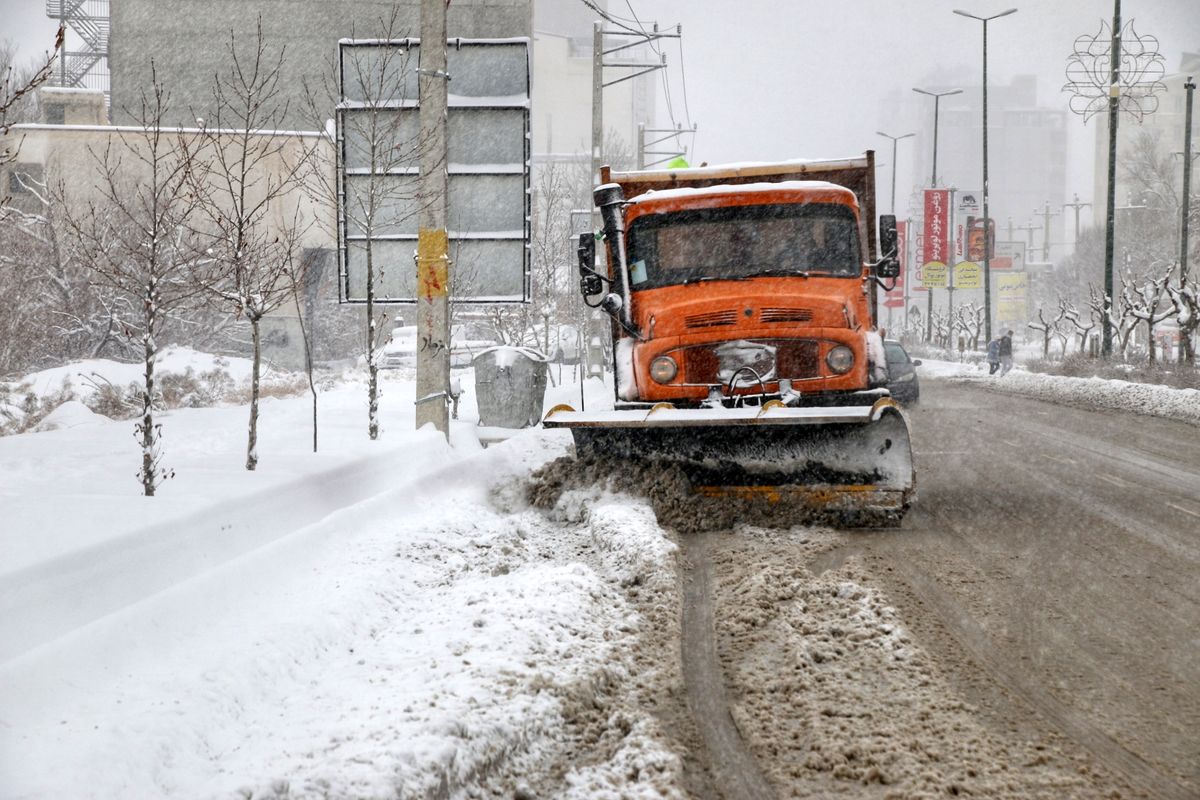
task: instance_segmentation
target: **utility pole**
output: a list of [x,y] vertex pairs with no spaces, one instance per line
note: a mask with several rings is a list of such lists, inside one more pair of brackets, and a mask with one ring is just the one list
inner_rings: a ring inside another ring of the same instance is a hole
[[[604,57],[664,38],[681,38],[681,26],[677,25],[675,34],[659,32],[656,22],[651,33],[626,30],[604,30],[602,21],[596,20],[593,25],[592,94],[592,165],[593,179],[598,182],[604,155],[603,150],[604,125],[603,118],[603,88],[666,68],[666,53],[660,54],[660,62],[641,63],[616,61],[607,63]],[[640,70],[606,82],[604,77],[604,67],[634,68]],[[605,36],[633,37],[637,40],[605,50],[604,45]],[[594,225],[598,227],[599,213],[597,209],[594,215]]]
[[1034,241],[1033,232],[1037,230],[1042,230],[1041,226],[1037,226],[1033,225],[1032,222],[1022,226],[1016,226],[1017,230],[1027,231],[1027,247],[1029,252],[1032,253],[1034,249]]
[[1036,215],[1040,214],[1043,218],[1043,255],[1042,262],[1050,262],[1050,221],[1051,217],[1056,216],[1061,212],[1051,212],[1049,201],[1045,200],[1044,209],[1040,212],[1035,209],[1034,214]]
[[446,219],[448,186],[446,147],[447,85],[449,77],[446,71],[446,3],[442,0],[422,0],[420,14],[421,46],[419,50],[418,88],[419,92],[419,122],[423,146],[419,166],[419,194],[422,204],[418,219],[417,276],[417,314],[418,338],[415,413],[416,429],[429,423],[448,437],[448,419],[450,347],[449,305],[450,270]]
[[1080,229],[1080,212],[1083,207],[1090,207],[1091,203],[1080,202],[1077,194],[1073,194],[1073,203],[1064,203],[1062,209],[1071,208],[1074,210],[1075,223],[1074,232],[1074,245],[1077,249],[1079,243]]
[[[687,150],[679,143],[679,135],[686,133],[695,133],[698,127],[694,122],[691,128],[684,128],[678,122],[676,128],[654,129],[647,129],[644,123],[639,123],[638,130],[638,142],[637,161],[639,170],[669,162],[676,158],[684,158]],[[671,139],[675,140],[676,150],[656,150],[648,149],[667,142]],[[648,141],[645,134],[655,135],[659,137]],[[658,158],[648,161],[645,156],[657,156]]]
[[[603,45],[604,38],[603,23],[598,20],[593,23],[592,95],[592,133],[591,140],[593,185],[598,185],[603,156],[603,134],[604,130],[603,115],[603,58],[604,54]],[[593,229],[598,228],[599,210],[593,209]]]

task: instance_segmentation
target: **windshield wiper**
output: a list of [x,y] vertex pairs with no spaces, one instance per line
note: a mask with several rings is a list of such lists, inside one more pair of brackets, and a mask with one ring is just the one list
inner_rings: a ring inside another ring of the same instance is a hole
[[798,270],[776,269],[768,269],[754,272],[744,276],[745,278],[758,277],[802,277],[807,278],[811,276],[810,271]]
[[750,276],[699,276],[684,280],[681,285],[685,285],[698,282],[723,281],[745,280]]

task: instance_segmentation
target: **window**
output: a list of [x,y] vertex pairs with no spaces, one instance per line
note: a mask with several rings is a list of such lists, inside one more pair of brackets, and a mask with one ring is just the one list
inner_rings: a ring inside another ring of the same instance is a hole
[[634,290],[709,279],[740,279],[772,275],[826,275],[852,278],[860,274],[862,265],[856,218],[850,208],[836,203],[735,206],[647,215],[636,219],[630,230],[628,253]]

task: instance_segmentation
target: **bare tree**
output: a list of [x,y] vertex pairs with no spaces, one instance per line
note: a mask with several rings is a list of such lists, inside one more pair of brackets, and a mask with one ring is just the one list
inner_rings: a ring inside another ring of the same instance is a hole
[[1193,340],[1200,325],[1200,284],[1193,279],[1178,286],[1167,286],[1167,291],[1173,307],[1181,339],[1183,358],[1188,365],[1195,366],[1195,352]]
[[[1122,277],[1122,292],[1112,299],[1107,310],[1109,324],[1115,335],[1118,353],[1124,360],[1131,337],[1138,321],[1130,312],[1129,297],[1125,290],[1127,284],[1126,279]],[[1106,307],[1106,295],[1094,286],[1090,288],[1089,305],[1096,319],[1102,322],[1105,317]]]
[[1057,315],[1047,320],[1044,308],[1038,308],[1038,321],[1028,323],[1027,327],[1042,333],[1043,341],[1043,358],[1049,358],[1049,349],[1051,340],[1057,334],[1059,323],[1064,319],[1064,312],[1060,306]]
[[[10,133],[11,120],[23,105],[30,102],[33,91],[50,77],[57,54],[62,48],[65,35],[65,27],[61,23],[56,34],[54,47],[31,73],[22,75],[16,72],[13,62],[13,48],[7,47],[0,54],[0,137],[6,136]],[[0,167],[16,162],[22,142],[18,139],[15,143],[5,145],[0,151]],[[0,193],[0,213],[6,204],[6,198]]]
[[976,350],[979,346],[979,341],[984,330],[985,316],[983,306],[969,301],[954,308],[954,327],[964,334],[969,344],[969,349]]
[[261,367],[261,319],[289,300],[293,280],[303,276],[289,275],[301,262],[296,255],[300,237],[309,224],[301,214],[302,178],[311,148],[295,136],[278,133],[288,109],[278,101],[285,49],[272,50],[264,39],[260,17],[254,38],[243,47],[232,31],[227,45],[229,72],[214,77],[212,104],[199,136],[184,145],[192,148],[187,157],[189,187],[198,200],[196,222],[208,246],[202,282],[207,293],[238,317],[244,317],[252,329],[252,367],[246,469],[253,471],[258,464],[257,439]]
[[[347,233],[358,238],[347,244],[348,258],[362,261],[365,268],[365,300],[366,322],[363,344],[368,370],[368,436],[374,441],[380,434],[378,407],[379,399],[378,360],[381,347],[389,338],[379,330],[388,317],[377,310],[377,280],[383,275],[375,239],[386,232],[397,232],[416,219],[422,208],[416,172],[425,145],[414,116],[403,113],[417,67],[415,55],[408,47],[351,47],[343,64],[331,64],[322,87],[305,86],[307,116],[323,130],[335,103],[341,103],[342,128],[337,133],[343,149],[336,155],[346,163],[315,160],[307,182],[317,200],[335,208],[339,202],[339,173],[343,167],[356,173],[353,189],[347,187],[343,211]],[[402,40],[397,9],[393,7],[390,16],[381,20],[377,38],[384,41]],[[340,101],[343,85],[350,100]]]
[[117,323],[129,338],[139,338],[144,365],[140,420],[135,429],[141,443],[142,461],[138,476],[146,496],[154,495],[157,487],[174,473],[161,464],[161,425],[154,422],[154,408],[158,393],[155,380],[155,362],[160,346],[159,336],[168,317],[195,299],[199,290],[193,273],[204,252],[192,231],[197,206],[187,178],[189,167],[183,133],[162,127],[169,109],[169,94],[159,82],[152,63],[150,90],[142,92],[135,133],[115,132],[104,148],[89,150],[97,170],[95,193],[67,207],[66,226],[76,240],[81,258],[100,282],[124,300],[128,314],[121,314]]
[[1078,338],[1078,353],[1084,353],[1087,341],[1091,331],[1097,327],[1099,321],[1102,317],[1102,306],[1098,313],[1093,307],[1085,323],[1080,311],[1073,303],[1064,298],[1060,298],[1059,305],[1062,319],[1071,325],[1074,333]]
[[1156,363],[1156,346],[1153,334],[1155,326],[1175,313],[1174,306],[1163,306],[1163,301],[1168,299],[1166,288],[1173,270],[1173,265],[1158,277],[1148,277],[1139,281],[1130,278],[1123,289],[1126,307],[1130,317],[1146,325],[1148,344],[1148,358],[1151,365]]

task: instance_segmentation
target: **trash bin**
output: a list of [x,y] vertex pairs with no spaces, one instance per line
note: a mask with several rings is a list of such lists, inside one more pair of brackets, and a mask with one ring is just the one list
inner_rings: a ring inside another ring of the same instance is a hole
[[511,346],[497,346],[482,351],[474,359],[476,395],[480,426],[520,429],[540,423],[547,381],[548,359],[544,354],[531,348]]

